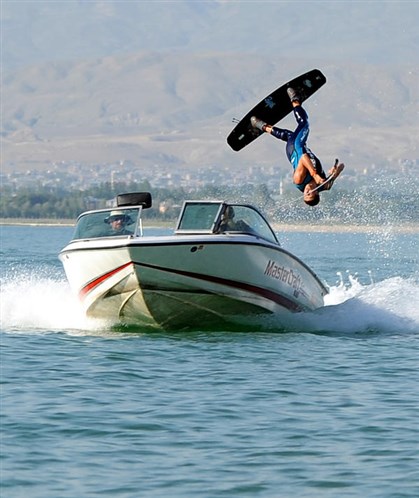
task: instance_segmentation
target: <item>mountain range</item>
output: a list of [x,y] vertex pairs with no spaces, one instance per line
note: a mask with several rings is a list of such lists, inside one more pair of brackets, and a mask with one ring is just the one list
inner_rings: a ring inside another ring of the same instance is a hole
[[[336,155],[359,171],[373,166],[390,170],[396,168],[400,159],[416,160],[418,156],[418,109],[419,95],[417,18],[419,2],[279,2],[179,1],[175,2],[123,1],[12,2],[5,0],[2,6],[2,170],[48,168],[52,162],[73,161],[89,164],[109,163],[128,159],[143,165],[160,164],[200,168],[210,165],[240,169],[240,165],[286,163],[282,145],[266,135],[238,154],[230,150],[225,140],[232,127],[232,118],[240,118],[263,97],[288,80],[315,67],[323,71],[329,82],[305,104],[312,124],[309,146],[328,164]],[[291,128],[296,125],[290,115],[279,126]]]

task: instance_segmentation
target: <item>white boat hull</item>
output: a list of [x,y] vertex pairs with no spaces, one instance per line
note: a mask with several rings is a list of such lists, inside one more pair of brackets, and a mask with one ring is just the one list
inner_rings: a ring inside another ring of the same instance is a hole
[[60,255],[71,287],[77,291],[87,315],[91,317],[107,319],[114,323],[136,324],[170,330],[193,328],[209,328],[248,324],[254,327],[264,316],[273,314],[286,316],[291,312],[312,310],[323,306],[323,296],[328,292],[314,273],[300,260],[277,245],[248,235],[218,235],[151,237],[75,241],[64,248]]

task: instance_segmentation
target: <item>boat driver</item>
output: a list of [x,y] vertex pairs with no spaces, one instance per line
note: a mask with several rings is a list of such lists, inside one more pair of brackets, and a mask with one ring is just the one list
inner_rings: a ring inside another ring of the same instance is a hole
[[219,232],[224,232],[233,231],[246,232],[254,232],[247,223],[242,220],[235,220],[235,212],[233,206],[227,206],[222,216]]
[[133,223],[131,217],[126,214],[122,211],[112,211],[109,216],[104,221],[109,224],[111,229],[111,235],[131,235],[134,233],[127,229],[126,226]]

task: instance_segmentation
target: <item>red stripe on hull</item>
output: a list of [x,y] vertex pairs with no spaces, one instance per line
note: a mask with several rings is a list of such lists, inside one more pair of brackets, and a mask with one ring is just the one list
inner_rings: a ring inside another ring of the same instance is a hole
[[92,290],[97,286],[112,276],[126,268],[131,265],[134,265],[131,261],[127,263],[104,274],[90,282],[80,290],[79,294],[79,298],[82,299]]

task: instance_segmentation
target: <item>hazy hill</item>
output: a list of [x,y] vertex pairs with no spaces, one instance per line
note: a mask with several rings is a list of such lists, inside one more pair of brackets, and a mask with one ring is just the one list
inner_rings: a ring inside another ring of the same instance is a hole
[[[393,167],[399,158],[417,159],[418,155],[418,109],[419,95],[417,22],[419,2],[364,2],[338,1],[242,2],[181,0],[177,2],[74,0],[64,2],[3,0],[2,5],[2,169],[46,167],[53,161],[72,160],[91,163],[111,162],[128,159],[144,164],[180,164],[195,167],[218,164],[227,167],[253,163],[286,164],[282,143],[265,136],[240,153],[231,152],[224,140],[233,126],[230,119],[244,115],[256,102],[291,77],[318,66],[326,75],[329,82],[307,103],[312,125],[310,144],[327,165],[337,155],[357,169],[367,166]],[[287,119],[280,126],[294,127],[293,119]]]
[[[283,144],[265,136],[240,153],[233,153],[224,141],[232,127],[231,118],[242,116],[259,100],[286,80],[311,68],[304,63],[287,59],[272,60],[255,56],[142,53],[137,55],[114,57],[70,63],[49,63],[26,68],[9,74],[4,80],[3,137],[4,166],[7,170],[11,162],[26,168],[31,164],[72,159],[87,162],[110,162],[125,159],[153,163],[170,160],[192,166],[221,163],[228,165],[242,163],[283,161]],[[417,75],[413,67],[388,68],[358,65],[347,66],[345,70],[332,64],[321,66],[329,81],[307,104],[312,124],[311,144],[316,152],[330,162],[336,154],[359,168],[375,164],[391,165],[399,158],[415,158],[419,133],[416,109],[411,102],[418,102]],[[282,126],[295,127],[291,116]]]

